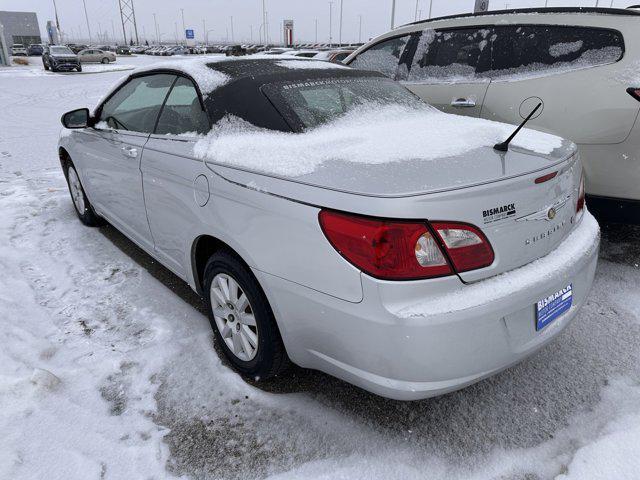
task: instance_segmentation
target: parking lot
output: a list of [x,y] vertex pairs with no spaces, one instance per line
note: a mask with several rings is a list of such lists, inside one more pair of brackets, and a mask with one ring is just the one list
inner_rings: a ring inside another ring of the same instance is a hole
[[190,288],[110,226],[89,230],[77,221],[56,153],[62,112],[94,104],[127,69],[159,61],[152,57],[119,57],[115,64],[94,66],[81,73],[45,73],[37,58],[31,65],[0,70],[0,319],[0,410],[0,478],[44,478],[52,471],[60,478],[230,478],[529,479],[640,478],[640,227],[602,223],[602,243],[596,279],[587,302],[574,323],[557,340],[521,364],[463,390],[424,401],[406,403],[383,399],[321,373],[299,369],[270,383],[246,383],[219,359],[203,304]]

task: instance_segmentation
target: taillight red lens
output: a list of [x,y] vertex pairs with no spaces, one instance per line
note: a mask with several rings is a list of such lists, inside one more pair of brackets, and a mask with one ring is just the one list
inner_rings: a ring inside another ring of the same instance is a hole
[[577,202],[576,207],[576,213],[577,213],[581,212],[584,208],[585,204],[585,192],[584,175],[582,175],[580,182]]
[[456,271],[463,272],[489,266],[494,262],[494,252],[484,234],[477,228],[471,225],[454,222],[442,222],[432,223],[433,230],[439,238],[435,238],[427,222],[398,221],[372,218],[323,210],[318,217],[323,231],[336,250],[355,266],[371,276],[389,280],[402,280],[431,278],[453,274],[454,271],[443,251],[444,247]]
[[337,251],[355,266],[371,276],[388,280],[401,280],[429,278],[453,274],[452,269],[425,223],[384,220],[323,210],[319,216],[320,224],[324,233]]
[[495,258],[493,250],[485,235],[477,228],[471,225],[467,224],[452,222],[435,222],[430,224],[441,238],[446,248],[450,258],[457,272],[464,272],[486,267],[492,264]]
[[627,93],[628,93],[637,100],[640,101],[640,88],[635,88],[631,87],[627,89]]

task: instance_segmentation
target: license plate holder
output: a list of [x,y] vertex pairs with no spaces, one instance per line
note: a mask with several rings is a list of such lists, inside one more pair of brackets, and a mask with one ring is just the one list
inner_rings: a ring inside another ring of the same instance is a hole
[[573,295],[573,291],[572,284],[569,285],[538,301],[535,306],[536,312],[536,331],[542,330],[544,328],[570,309],[572,305]]

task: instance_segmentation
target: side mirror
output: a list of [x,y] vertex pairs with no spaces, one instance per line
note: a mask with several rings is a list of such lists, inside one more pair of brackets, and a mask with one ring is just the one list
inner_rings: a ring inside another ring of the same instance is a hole
[[88,108],[82,108],[65,113],[62,117],[61,121],[64,127],[68,129],[78,129],[85,128],[89,126],[89,119],[90,117]]

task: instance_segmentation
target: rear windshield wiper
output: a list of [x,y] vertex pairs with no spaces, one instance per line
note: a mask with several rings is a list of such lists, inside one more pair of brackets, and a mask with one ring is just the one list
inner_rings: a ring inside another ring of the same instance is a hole
[[493,148],[496,150],[505,152],[508,151],[509,145],[513,139],[526,124],[539,109],[542,105],[541,101],[530,113],[506,141],[496,144]]

